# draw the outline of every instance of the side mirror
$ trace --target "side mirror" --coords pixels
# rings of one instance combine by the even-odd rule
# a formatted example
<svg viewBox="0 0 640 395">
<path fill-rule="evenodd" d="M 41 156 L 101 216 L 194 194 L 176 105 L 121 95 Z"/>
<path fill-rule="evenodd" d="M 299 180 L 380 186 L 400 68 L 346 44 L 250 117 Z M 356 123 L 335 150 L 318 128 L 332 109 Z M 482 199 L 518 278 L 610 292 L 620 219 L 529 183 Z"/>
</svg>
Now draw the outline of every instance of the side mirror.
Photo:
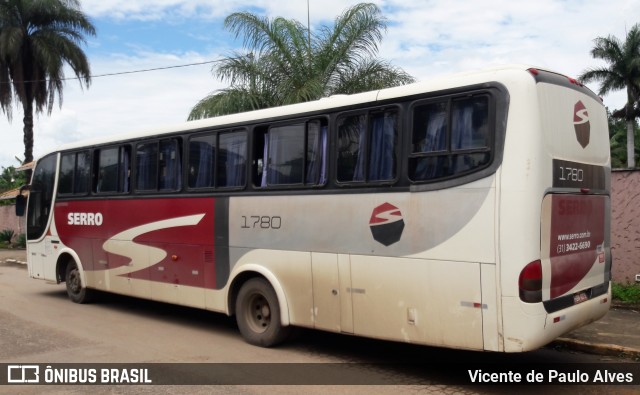
<svg viewBox="0 0 640 395">
<path fill-rule="evenodd" d="M 23 190 L 28 190 L 30 189 L 30 185 L 24 185 L 20 188 L 19 193 L 16 197 L 16 201 L 15 210 L 16 216 L 21 217 L 25 215 L 25 213 L 27 202 L 27 197 L 23 195 L 22 194 Z"/>
<path fill-rule="evenodd" d="M 26 208 L 26 204 L 27 200 L 25 196 L 20 194 L 16 196 L 16 200 L 15 209 L 16 216 L 20 217 L 24 216 Z"/>
</svg>

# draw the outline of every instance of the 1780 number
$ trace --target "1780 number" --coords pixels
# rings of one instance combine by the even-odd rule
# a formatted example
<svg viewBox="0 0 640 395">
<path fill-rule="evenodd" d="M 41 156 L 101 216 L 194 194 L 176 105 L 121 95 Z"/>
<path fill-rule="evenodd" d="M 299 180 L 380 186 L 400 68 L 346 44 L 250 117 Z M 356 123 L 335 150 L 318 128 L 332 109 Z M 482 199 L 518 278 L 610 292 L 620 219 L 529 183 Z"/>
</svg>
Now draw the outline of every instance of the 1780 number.
<svg viewBox="0 0 640 395">
<path fill-rule="evenodd" d="M 257 229 L 255 228 L 264 229 L 276 229 L 276 230 L 281 228 L 282 220 L 280 216 L 242 216 L 243 222 L 241 228 L 246 229 Z"/>
</svg>

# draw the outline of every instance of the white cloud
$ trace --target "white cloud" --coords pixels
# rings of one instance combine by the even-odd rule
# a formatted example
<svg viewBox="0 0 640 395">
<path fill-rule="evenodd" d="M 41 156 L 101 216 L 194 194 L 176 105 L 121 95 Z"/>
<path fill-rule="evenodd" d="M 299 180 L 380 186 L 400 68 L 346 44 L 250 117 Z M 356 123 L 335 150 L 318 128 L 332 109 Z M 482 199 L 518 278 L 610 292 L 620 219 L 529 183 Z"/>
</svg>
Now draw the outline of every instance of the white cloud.
<svg viewBox="0 0 640 395">
<path fill-rule="evenodd" d="M 126 0 L 87 0 L 82 3 L 82 10 L 93 18 L 109 18 L 117 20 L 156 21 L 178 18 L 191 18 L 205 15 L 216 16 L 224 16 L 231 6 L 231 2 L 221 1 L 191 0 L 138 0 L 134 1 Z"/>
<path fill-rule="evenodd" d="M 260 10 L 270 17 L 280 16 L 296 19 L 306 24 L 307 18 L 307 1 L 301 0 L 237 0 L 231 1 L 223 0 L 86 0 L 82 2 L 82 10 L 94 18 L 109 18 L 119 20 L 157 21 L 164 20 L 164 21 L 182 18 L 202 18 L 206 19 L 223 18 L 233 12 L 240 11 L 249 11 L 254 12 Z M 319 20 L 332 20 L 346 8 L 361 2 L 356 0 L 309 0 L 308 2 L 312 25 Z M 372 1 L 379 4 L 383 1 Z"/>
<path fill-rule="evenodd" d="M 78 119 L 77 112 L 63 107 L 62 109 L 55 112 L 43 122 L 37 122 L 34 139 L 42 146 L 53 145 L 59 145 L 75 141 L 83 137 L 78 128 Z"/>
</svg>

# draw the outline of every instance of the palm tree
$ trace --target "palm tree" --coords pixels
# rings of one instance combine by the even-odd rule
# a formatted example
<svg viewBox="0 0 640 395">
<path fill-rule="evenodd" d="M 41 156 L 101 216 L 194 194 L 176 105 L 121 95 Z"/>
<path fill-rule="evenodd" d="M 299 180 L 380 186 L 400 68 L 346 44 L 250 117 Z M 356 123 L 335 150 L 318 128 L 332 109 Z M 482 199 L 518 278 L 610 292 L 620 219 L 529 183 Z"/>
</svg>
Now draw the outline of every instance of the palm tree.
<svg viewBox="0 0 640 395">
<path fill-rule="evenodd" d="M 46 107 L 47 114 L 51 113 L 56 95 L 61 107 L 64 82 L 64 65 L 68 64 L 80 82 L 88 87 L 90 83 L 90 69 L 88 61 L 79 44 L 85 44 L 84 35 L 95 36 L 95 28 L 85 15 L 81 12 L 79 0 L 0 0 L 0 106 L 11 122 L 12 118 L 12 104 L 13 98 L 21 103 L 24 111 L 24 125 L 25 163 L 33 161 L 33 112 L 42 113 Z"/>
<path fill-rule="evenodd" d="M 635 167 L 635 147 L 634 130 L 635 118 L 640 117 L 640 71 L 640 24 L 635 24 L 627 34 L 626 38 L 623 43 L 616 36 L 599 37 L 594 40 L 595 45 L 591 52 L 593 58 L 605 60 L 609 67 L 592 68 L 587 70 L 579 77 L 583 82 L 600 81 L 601 85 L 599 94 L 604 95 L 612 91 L 626 89 L 627 93 L 627 102 L 624 108 L 613 112 L 613 117 L 625 118 L 627 126 L 627 164 L 629 168 Z"/>
<path fill-rule="evenodd" d="M 362 3 L 348 9 L 336 18 L 333 28 L 323 26 L 316 35 L 299 22 L 280 17 L 273 19 L 263 18 L 247 12 L 232 13 L 225 20 L 225 26 L 237 36 L 244 36 L 244 46 L 250 51 L 246 54 L 236 53 L 222 60 L 213 72 L 220 80 L 230 82 L 230 87 L 214 92 L 203 99 L 190 111 L 189 120 L 313 100 L 336 94 L 348 94 L 406 84 L 415 80 L 402 70 L 376 57 L 379 42 L 386 28 L 386 22 L 379 9 L 375 4 Z"/>
</svg>

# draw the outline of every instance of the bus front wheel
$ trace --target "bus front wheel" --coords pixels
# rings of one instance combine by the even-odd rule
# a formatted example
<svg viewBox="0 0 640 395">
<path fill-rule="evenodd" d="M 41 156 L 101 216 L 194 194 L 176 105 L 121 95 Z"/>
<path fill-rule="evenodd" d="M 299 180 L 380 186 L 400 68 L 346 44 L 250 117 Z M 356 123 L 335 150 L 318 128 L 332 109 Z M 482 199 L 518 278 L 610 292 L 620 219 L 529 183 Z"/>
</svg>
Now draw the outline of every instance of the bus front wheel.
<svg viewBox="0 0 640 395">
<path fill-rule="evenodd" d="M 286 326 L 282 326 L 281 321 L 280 309 L 277 296 L 272 286 L 264 278 L 252 278 L 242 285 L 238 294 L 236 301 L 236 318 L 239 329 L 244 339 L 251 344 L 264 347 L 271 347 L 283 341 L 288 335 L 290 331 L 290 327 Z"/>
<path fill-rule="evenodd" d="M 70 300 L 76 303 L 82 304 L 90 302 L 93 294 L 91 290 L 84 287 L 82 283 L 80 270 L 75 262 L 72 261 L 67 264 L 65 280 L 67 293 Z"/>
</svg>

